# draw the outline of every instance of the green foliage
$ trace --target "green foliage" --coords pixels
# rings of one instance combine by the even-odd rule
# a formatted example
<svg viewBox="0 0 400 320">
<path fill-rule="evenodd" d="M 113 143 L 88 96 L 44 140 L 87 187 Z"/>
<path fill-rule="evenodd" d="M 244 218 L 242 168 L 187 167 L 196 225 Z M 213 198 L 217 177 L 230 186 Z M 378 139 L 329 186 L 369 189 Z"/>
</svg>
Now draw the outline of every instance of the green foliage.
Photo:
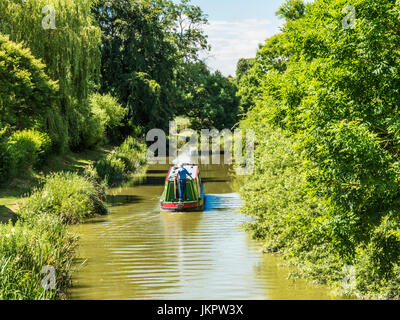
<svg viewBox="0 0 400 320">
<path fill-rule="evenodd" d="M 95 117 L 100 119 L 101 123 L 104 127 L 108 129 L 112 129 L 121 125 L 123 120 L 126 115 L 127 111 L 118 103 L 117 99 L 107 94 L 103 95 L 96 93 L 98 94 L 93 94 L 90 98 L 91 110 Z"/>
<path fill-rule="evenodd" d="M 305 11 L 306 7 L 303 0 L 287 0 L 279 9 L 276 14 L 281 17 L 290 20 L 295 20 L 301 18 L 305 13 Z"/>
<path fill-rule="evenodd" d="M 90 116 L 86 121 L 86 125 L 82 130 L 82 141 L 81 145 L 82 147 L 87 149 L 88 148 L 94 147 L 98 145 L 102 142 L 105 137 L 105 128 L 100 118 L 95 116 Z"/>
<path fill-rule="evenodd" d="M 60 113 L 57 104 L 58 85 L 47 76 L 45 72 L 45 65 L 35 58 L 28 49 L 23 48 L 22 44 L 17 44 L 8 40 L 8 37 L 0 34 L 0 80 L 1 84 L 0 91 L 0 122 L 4 127 L 15 128 L 21 130 L 25 128 L 33 128 L 48 133 L 52 139 L 55 148 L 60 149 L 66 142 L 66 138 L 62 134 L 63 129 L 59 122 Z"/>
<path fill-rule="evenodd" d="M 112 186 L 122 182 L 124 178 L 126 169 L 124 162 L 120 159 L 116 157 L 115 154 L 111 154 L 104 159 L 98 161 L 95 165 L 95 177 L 97 177 L 101 180 L 105 181 L 109 186 Z"/>
<path fill-rule="evenodd" d="M 335 285 L 344 292 L 366 297 L 398 298 L 400 272 L 398 230 L 400 187 L 398 124 L 399 92 L 399 67 L 397 53 L 399 39 L 393 27 L 399 23 L 400 9 L 393 1 L 360 0 L 354 3 L 357 14 L 356 29 L 344 29 L 342 9 L 348 3 L 340 0 L 318 1 L 307 5 L 306 13 L 291 15 L 297 1 L 289 1 L 280 12 L 288 18 L 281 34 L 268 39 L 257 55 L 254 66 L 243 75 L 239 82 L 242 105 L 250 110 L 241 125 L 244 128 L 256 128 L 258 138 L 267 140 L 258 144 L 255 174 L 247 180 L 242 193 L 246 200 L 245 212 L 256 217 L 256 221 L 249 226 L 259 237 L 264 238 L 268 249 L 281 251 L 290 263 L 298 266 L 298 274 Z M 346 266 L 353 266 L 355 270 L 355 283 L 350 289 L 342 286 L 344 275 L 341 270 Z M 291 153 L 296 162 L 282 163 Z M 281 150 L 287 144 L 292 152 Z M 283 138 L 276 142 L 276 134 Z"/>
<path fill-rule="evenodd" d="M 239 100 L 236 96 L 237 89 L 233 80 L 225 77 L 218 71 L 212 75 L 204 63 L 191 64 L 190 71 L 190 76 L 186 83 L 187 89 L 187 93 L 185 97 L 185 110 L 182 112 L 187 115 L 191 121 L 191 127 L 196 130 L 205 128 L 228 129 L 232 128 L 236 123 L 238 119 Z"/>
<path fill-rule="evenodd" d="M 197 61 L 199 50 L 208 48 L 207 40 L 202 27 L 207 21 L 206 17 L 198 6 L 191 5 L 188 0 L 179 2 L 159 0 L 153 1 L 106 1 L 102 0 L 97 2 L 93 12 L 102 30 L 102 43 L 101 92 L 109 93 L 116 97 L 121 104 L 129 110 L 124 129 L 120 128 L 126 135 L 131 135 L 135 127 L 142 127 L 146 130 L 156 128 L 167 129 L 169 120 L 181 111 L 185 101 L 185 96 L 191 88 L 186 87 L 191 75 L 190 70 L 191 65 Z"/>
<path fill-rule="evenodd" d="M 56 173 L 48 177 L 45 182 L 43 188 L 35 190 L 30 197 L 25 200 L 17 212 L 27 221 L 35 220 L 39 215 L 49 215 L 59 217 L 62 222 L 66 224 L 75 224 L 81 222 L 86 218 L 94 216 L 96 214 L 103 214 L 107 213 L 107 209 L 104 203 L 105 197 L 105 190 L 103 186 L 93 182 L 89 179 L 78 175 L 74 173 Z"/>
<path fill-rule="evenodd" d="M 291 54 L 291 49 L 286 39 L 286 34 L 278 34 L 266 40 L 264 44 L 257 53 L 256 58 L 252 60 L 251 67 L 248 65 L 243 73 L 239 73 L 236 80 L 238 86 L 238 90 L 237 94 L 241 101 L 240 102 L 241 112 L 245 113 L 256 104 L 257 100 L 261 98 L 262 90 L 262 80 L 266 74 L 277 73 L 282 73 L 286 71 L 288 61 Z M 241 68 L 241 60 L 239 60 L 237 68 Z"/>
<path fill-rule="evenodd" d="M 32 0 L 28 1 L 12 0 L 5 0 L 0 2 L 0 32 L 9 35 L 10 40 L 17 42 L 24 41 L 24 46 L 29 47 L 34 56 L 41 59 L 46 66 L 46 73 L 54 80 L 58 81 L 59 89 L 54 105 L 48 94 L 41 96 L 40 92 L 31 89 L 39 101 L 37 107 L 43 110 L 51 108 L 51 112 L 47 117 L 52 118 L 55 112 L 57 119 L 49 119 L 52 123 L 50 128 L 55 129 L 55 135 L 49 134 L 51 138 L 59 138 L 53 141 L 63 149 L 69 146 L 76 149 L 81 143 L 81 133 L 85 125 L 86 118 L 90 115 L 88 97 L 93 89 L 93 83 L 98 77 L 100 58 L 100 51 L 101 29 L 94 25 L 91 15 L 92 0 Z M 50 4 L 55 8 L 56 20 L 56 29 L 44 29 L 41 24 L 46 14 L 42 14 L 42 9 Z M 28 86 L 28 74 L 18 72 L 17 76 Z M 52 85 L 48 84 L 40 88 L 45 92 L 49 91 L 54 96 Z M 65 136 L 69 143 L 66 147 L 63 140 Z M 28 101 L 30 108 L 36 107 Z M 9 78 L 12 85 L 15 78 Z M 61 111 L 62 121 L 58 115 Z M 6 76 L 10 77 L 8 71 Z M 23 95 L 20 99 L 25 99 Z"/>
<path fill-rule="evenodd" d="M 105 141 L 107 135 L 112 137 L 114 129 L 122 124 L 122 121 L 126 115 L 126 110 L 118 103 L 116 99 L 109 95 L 96 94 L 91 95 L 90 102 L 91 114 L 86 121 L 86 125 L 82 130 L 82 146 L 86 148 L 93 147 Z"/>
<path fill-rule="evenodd" d="M 90 167 L 85 171 L 87 175 L 99 181 L 105 181 L 109 186 L 114 186 L 126 180 L 142 166 L 146 163 L 146 145 L 140 142 L 132 137 L 128 137 L 120 147 L 115 148 L 112 152 L 107 155 L 107 157 L 96 162 L 94 166 Z"/>
<path fill-rule="evenodd" d="M 73 266 L 73 260 L 77 243 L 77 238 L 69 233 L 66 228 L 57 217 L 43 215 L 36 217 L 34 223 L 30 224 L 24 223 L 20 221 L 14 225 L 10 224 L 6 225 L 0 223 L 0 281 L 2 285 L 0 287 L 0 300 L 52 300 L 65 298 L 65 293 L 62 292 L 71 284 L 71 270 Z M 56 277 L 55 282 L 56 289 L 51 289 L 45 290 L 42 284 L 42 280 L 45 275 L 41 273 L 44 266 L 50 266 L 54 268 Z"/>
<path fill-rule="evenodd" d="M 163 122 L 171 116 L 171 112 L 164 108 L 163 109 L 161 94 L 162 94 L 160 84 L 153 80 L 152 81 L 147 73 L 139 72 L 133 72 L 129 82 L 129 87 L 131 94 L 128 98 L 128 105 L 129 111 L 132 116 L 133 123 L 150 128 L 158 127 Z M 164 122 L 163 126 L 165 126 Z"/>
<path fill-rule="evenodd" d="M 102 47 L 101 87 L 103 92 L 110 93 L 117 98 L 120 103 L 128 108 L 131 126 L 146 124 L 148 120 L 147 111 L 151 110 L 155 117 L 152 121 L 152 126 L 160 126 L 173 112 L 173 88 L 174 68 L 176 64 L 175 49 L 171 42 L 166 38 L 164 26 L 160 21 L 160 16 L 165 12 L 150 2 L 128 1 L 119 1 L 98 1 L 93 11 L 96 18 L 102 30 Z"/>
<path fill-rule="evenodd" d="M 155 2 L 158 8 L 164 8 L 164 10 L 167 14 L 164 18 L 164 24 L 168 29 L 171 37 L 178 49 L 178 53 L 185 63 L 194 63 L 199 60 L 198 56 L 199 50 L 209 50 L 210 48 L 207 42 L 207 37 L 204 33 L 202 26 L 208 24 L 207 16 L 204 14 L 199 6 L 190 4 L 190 0 L 181 0 L 180 2 L 164 1 Z"/>
<path fill-rule="evenodd" d="M 0 158 L 1 162 L 0 175 L 1 180 L 13 178 L 17 176 L 21 171 L 25 171 L 33 166 L 44 162 L 50 150 L 51 145 L 51 141 L 47 134 L 34 130 L 15 131 L 10 137 L 1 139 L 0 146 Z"/>
<path fill-rule="evenodd" d="M 239 60 L 237 64 L 236 74 L 236 78 L 239 82 L 243 75 L 244 75 L 251 69 L 254 64 L 255 60 L 254 62 L 255 59 L 247 59 L 243 58 Z"/>
<path fill-rule="evenodd" d="M 24 130 L 15 132 L 10 136 L 8 140 L 8 144 L 7 148 L 10 156 L 16 162 L 18 167 L 22 168 L 26 166 L 35 164 L 39 161 L 44 161 L 50 149 L 51 145 L 50 139 L 47 134 L 39 132 L 35 130 Z"/>
<path fill-rule="evenodd" d="M 369 243 L 358 248 L 358 257 L 355 265 L 357 272 L 357 282 L 353 290 L 356 292 L 364 292 L 370 297 L 379 297 L 383 299 L 400 299 L 400 270 L 398 262 L 400 257 L 400 236 L 399 232 L 400 224 L 398 213 L 390 213 L 381 219 L 381 223 L 372 230 Z"/>
</svg>

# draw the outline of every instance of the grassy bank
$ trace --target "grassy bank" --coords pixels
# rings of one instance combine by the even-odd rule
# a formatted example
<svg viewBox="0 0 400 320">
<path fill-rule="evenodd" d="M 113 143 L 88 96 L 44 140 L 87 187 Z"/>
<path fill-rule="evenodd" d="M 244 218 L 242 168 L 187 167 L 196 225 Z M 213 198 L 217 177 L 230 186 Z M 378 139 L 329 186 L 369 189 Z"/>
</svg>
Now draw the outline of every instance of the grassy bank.
<svg viewBox="0 0 400 320">
<path fill-rule="evenodd" d="M 23 172 L 17 177 L 7 182 L 0 185 L 0 219 L 2 222 L 7 221 L 12 213 L 16 211 L 17 205 L 20 199 L 30 192 L 34 188 L 42 185 L 48 175 L 55 172 L 76 172 L 83 173 L 86 167 L 106 157 L 113 149 L 110 145 L 105 147 L 99 147 L 95 149 L 77 153 L 71 152 L 67 153 L 64 155 L 54 155 L 50 156 L 42 168 L 38 169 L 33 169 L 31 168 Z"/>
<path fill-rule="evenodd" d="M 23 184 L 19 184 L 19 188 L 2 188 L 0 202 L 1 200 L 0 246 L 0 299 L 67 299 L 67 291 L 71 284 L 75 253 L 79 239 L 68 231 L 67 225 L 80 223 L 95 215 L 109 213 L 105 201 L 106 187 L 123 182 L 136 172 L 145 162 L 145 146 L 129 137 L 120 147 L 100 149 L 81 154 L 71 154 L 65 158 L 52 158 L 41 172 L 31 172 Z M 98 168 L 107 168 L 108 163 L 113 170 L 101 170 Z M 116 162 L 123 165 L 117 166 L 118 171 L 112 166 Z M 113 179 L 116 172 L 121 179 Z M 23 176 L 17 179 L 24 182 Z M 26 196 L 21 198 L 22 193 Z"/>
</svg>

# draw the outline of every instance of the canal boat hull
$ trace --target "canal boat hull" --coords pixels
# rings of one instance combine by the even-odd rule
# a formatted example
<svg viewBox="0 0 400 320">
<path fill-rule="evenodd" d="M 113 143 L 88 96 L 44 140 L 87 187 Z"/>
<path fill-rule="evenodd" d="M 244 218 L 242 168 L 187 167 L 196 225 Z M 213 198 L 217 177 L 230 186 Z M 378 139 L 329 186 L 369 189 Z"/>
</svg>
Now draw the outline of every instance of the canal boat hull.
<svg viewBox="0 0 400 320">
<path fill-rule="evenodd" d="M 199 212 L 204 211 L 204 199 L 202 200 L 197 202 L 193 202 L 171 203 L 165 203 L 161 202 L 161 211 L 168 212 Z"/>
</svg>

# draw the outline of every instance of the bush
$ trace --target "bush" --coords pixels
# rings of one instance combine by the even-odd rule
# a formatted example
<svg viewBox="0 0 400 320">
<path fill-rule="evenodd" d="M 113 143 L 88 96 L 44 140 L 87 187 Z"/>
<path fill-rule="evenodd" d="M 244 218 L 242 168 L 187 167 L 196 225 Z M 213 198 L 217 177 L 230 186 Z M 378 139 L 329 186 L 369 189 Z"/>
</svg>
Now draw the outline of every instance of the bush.
<svg viewBox="0 0 400 320">
<path fill-rule="evenodd" d="M 119 148 L 116 149 L 116 157 L 122 160 L 124 163 L 128 172 L 132 173 L 136 171 L 138 168 L 146 163 L 146 146 L 142 143 L 132 137 L 128 137 Z"/>
<path fill-rule="evenodd" d="M 126 114 L 126 110 L 119 104 L 116 98 L 114 98 L 110 95 L 93 94 L 90 99 L 90 103 L 91 113 L 87 120 L 86 120 L 84 128 L 82 130 L 82 145 L 87 148 L 95 146 L 104 141 L 106 137 L 106 132 L 110 133 L 111 129 L 119 126 Z"/>
<path fill-rule="evenodd" d="M 36 217 L 34 223 L 30 224 L 24 223 L 20 221 L 15 224 L 0 225 L 0 300 L 24 300 L 56 299 L 65 298 L 65 293 L 62 292 L 71 284 L 71 270 L 77 244 L 77 238 L 69 233 L 58 217 L 41 215 Z M 55 290 L 50 289 L 46 291 L 41 282 L 46 275 L 42 273 L 42 268 L 49 265 L 55 269 Z"/>
<path fill-rule="evenodd" d="M 24 48 L 22 44 L 18 44 L 9 40 L 7 36 L 0 34 L 0 103 L 1 107 L 0 120 L 4 125 L 21 128 L 31 128 L 35 127 L 48 133 L 51 131 L 61 131 L 55 124 L 49 129 L 47 125 L 48 120 L 60 114 L 57 104 L 58 85 L 45 73 L 46 66 L 38 59 L 34 57 L 29 49 Z"/>
<path fill-rule="evenodd" d="M 397 213 L 393 213 L 382 218 L 380 225 L 373 229 L 370 242 L 365 246 L 361 246 L 358 250 L 358 258 L 355 265 L 357 272 L 356 290 L 364 295 L 371 297 L 380 297 L 386 299 L 400 299 L 400 220 Z"/>
<path fill-rule="evenodd" d="M 399 73 L 399 65 L 391 53 L 399 46 L 399 37 L 394 37 L 391 26 L 399 23 L 399 9 L 393 1 L 384 0 L 377 2 L 366 0 L 357 1 L 357 27 L 351 31 L 338 27 L 342 18 L 343 0 L 318 0 L 308 4 L 305 15 L 300 1 L 287 1 L 279 12 L 288 19 L 281 34 L 269 39 L 259 51 L 252 71 L 246 74 L 257 81 L 239 82 L 244 86 L 239 93 L 255 93 L 250 110 L 242 124 L 243 129 L 254 128 L 260 140 L 256 149 L 255 175 L 248 177 L 242 192 L 246 201 L 244 211 L 257 219 L 251 226 L 269 247 L 282 252 L 285 258 L 298 267 L 300 275 L 341 288 L 343 292 L 369 298 L 399 298 L 400 278 L 400 237 L 399 233 L 400 173 L 398 140 L 400 125 L 398 113 L 399 98 L 398 79 L 391 76 Z M 289 163 L 282 161 L 293 153 L 281 152 L 286 140 L 274 142 L 274 135 L 262 133 L 267 126 L 293 141 L 296 162 Z M 351 285 L 343 285 L 350 268 L 354 276 Z"/>
<path fill-rule="evenodd" d="M 13 178 L 17 175 L 19 171 L 25 171 L 29 168 L 45 161 L 51 146 L 51 141 L 48 135 L 35 130 L 25 130 L 21 131 L 14 132 L 8 139 L 2 139 L 0 156 L 3 164 L 3 178 Z"/>
<path fill-rule="evenodd" d="M 93 94 L 90 99 L 91 110 L 96 117 L 99 118 L 103 126 L 109 129 L 119 126 L 126 115 L 128 111 L 119 104 L 117 99 L 108 94 L 104 95 L 98 94 Z"/>
<path fill-rule="evenodd" d="M 90 148 L 100 144 L 103 141 L 105 137 L 105 128 L 100 119 L 93 115 L 92 115 L 86 120 L 85 125 L 82 129 L 82 141 L 81 146 L 84 148 Z"/>
<path fill-rule="evenodd" d="M 137 171 L 140 167 L 146 163 L 146 146 L 135 139 L 131 137 L 128 137 L 121 146 L 114 149 L 106 158 L 99 161 L 92 167 L 88 168 L 86 172 L 89 176 L 105 181 L 109 186 L 117 184 L 129 178 L 129 176 Z"/>
<path fill-rule="evenodd" d="M 42 60 L 49 76 L 58 82 L 59 91 L 51 104 L 45 90 L 49 85 L 45 81 L 42 85 L 29 86 L 29 74 L 24 72 L 26 68 L 19 68 L 19 63 L 25 63 L 25 59 L 16 59 L 17 65 L 12 60 L 10 65 L 5 65 L 5 75 L 10 75 L 9 70 L 16 70 L 15 75 L 26 85 L 17 91 L 16 98 L 22 100 L 21 106 L 29 110 L 35 107 L 41 115 L 47 108 L 47 118 L 52 118 L 55 113 L 62 115 L 63 122 L 60 123 L 65 125 L 58 129 L 68 134 L 69 147 L 73 149 L 80 146 L 82 133 L 81 129 L 85 127 L 85 121 L 89 113 L 88 95 L 91 91 L 93 84 L 98 78 L 98 71 L 100 67 L 100 55 L 101 31 L 90 14 L 92 6 L 92 1 L 30 0 L 27 7 L 25 2 L 12 0 L 2 0 L 0 4 L 0 32 L 8 35 L 12 41 L 23 42 L 37 58 Z M 53 5 L 57 13 L 57 28 L 60 32 L 46 32 L 43 28 L 41 23 L 43 19 L 42 8 L 46 5 Z M 9 79 L 10 86 L 3 86 L 2 78 L 0 80 L 1 85 L 0 89 L 19 88 L 14 86 L 14 79 Z M 32 94 L 27 95 L 26 91 L 33 93 L 36 100 L 31 100 Z M 34 120 L 38 120 L 36 116 L 32 115 Z M 65 133 L 59 138 L 65 138 Z M 0 73 L 2 68 L 0 63 Z M 53 139 L 53 134 L 49 134 Z"/>
<path fill-rule="evenodd" d="M 29 221 L 43 214 L 56 216 L 60 218 L 63 223 L 70 224 L 75 224 L 81 222 L 86 218 L 94 216 L 96 214 L 106 214 L 108 211 L 104 203 L 105 197 L 105 187 L 92 181 L 85 177 L 80 176 L 74 173 L 59 173 L 51 175 L 47 178 L 42 189 L 36 189 L 29 198 L 24 201 L 18 212 L 25 220 Z"/>
<path fill-rule="evenodd" d="M 98 177 L 109 185 L 112 185 L 122 181 L 124 179 L 126 168 L 124 162 L 120 159 L 116 158 L 114 151 L 113 153 L 109 154 L 106 158 L 98 161 L 95 166 Z"/>
</svg>

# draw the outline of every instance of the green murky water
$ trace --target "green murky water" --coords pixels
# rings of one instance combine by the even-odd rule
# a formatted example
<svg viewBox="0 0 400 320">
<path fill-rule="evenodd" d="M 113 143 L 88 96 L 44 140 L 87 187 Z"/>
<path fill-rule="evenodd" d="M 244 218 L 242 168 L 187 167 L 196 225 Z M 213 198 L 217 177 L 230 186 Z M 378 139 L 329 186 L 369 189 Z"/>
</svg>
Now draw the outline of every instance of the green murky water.
<svg viewBox="0 0 400 320">
<path fill-rule="evenodd" d="M 191 213 L 177 214 L 159 212 L 159 201 L 168 167 L 167 165 L 151 166 L 142 185 L 117 189 L 110 191 L 109 201 L 112 205 L 110 216 L 95 219 L 72 229 L 81 236 L 80 256 L 87 261 L 74 276 L 74 286 L 71 291 L 72 299 L 225 299 L 331 299 L 335 298 L 327 288 L 307 285 L 305 281 L 297 281 L 287 280 L 287 270 L 279 266 L 279 258 L 261 253 L 261 243 L 253 241 L 240 226 L 247 219 L 237 211 L 242 203 L 234 189 L 226 166 L 203 166 L 201 172 L 206 185 L 206 210 L 202 213 Z"/>
</svg>

